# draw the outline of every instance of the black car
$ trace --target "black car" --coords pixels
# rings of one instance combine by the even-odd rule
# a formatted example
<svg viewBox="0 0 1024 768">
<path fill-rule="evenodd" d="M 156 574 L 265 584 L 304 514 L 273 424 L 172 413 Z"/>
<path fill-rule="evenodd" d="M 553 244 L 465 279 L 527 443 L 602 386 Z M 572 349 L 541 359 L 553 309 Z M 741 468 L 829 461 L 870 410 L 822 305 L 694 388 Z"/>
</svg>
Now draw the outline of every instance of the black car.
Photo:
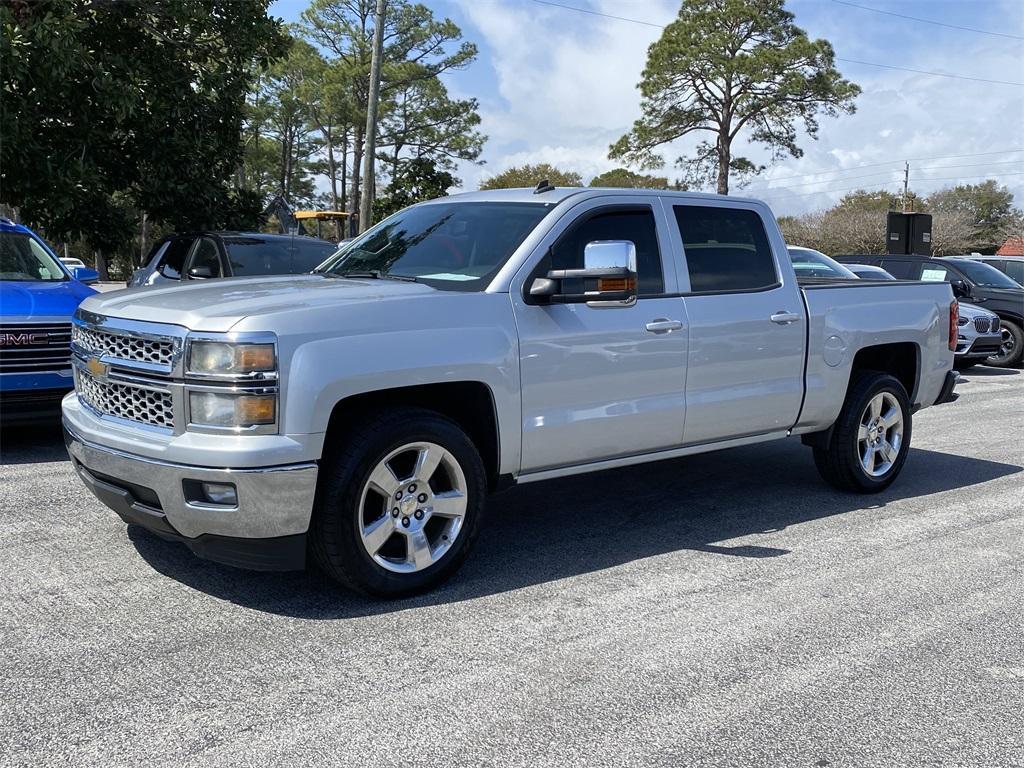
<svg viewBox="0 0 1024 768">
<path fill-rule="evenodd" d="M 308 236 L 237 232 L 193 232 L 173 234 L 157 242 L 150 251 L 145 265 L 134 273 L 128 285 L 132 287 L 158 284 L 174 281 L 223 277 L 309 273 L 338 249 L 337 244 Z"/>
<path fill-rule="evenodd" d="M 906 255 L 843 255 L 835 258 L 841 263 L 867 264 L 881 267 L 899 280 L 945 281 L 951 283 L 954 295 L 958 298 L 981 307 L 999 316 L 1001 320 L 1002 343 L 999 353 L 988 358 L 987 364 L 1004 367 L 1020 367 L 1024 353 L 1024 287 L 990 265 L 963 257 L 937 257 Z"/>
</svg>

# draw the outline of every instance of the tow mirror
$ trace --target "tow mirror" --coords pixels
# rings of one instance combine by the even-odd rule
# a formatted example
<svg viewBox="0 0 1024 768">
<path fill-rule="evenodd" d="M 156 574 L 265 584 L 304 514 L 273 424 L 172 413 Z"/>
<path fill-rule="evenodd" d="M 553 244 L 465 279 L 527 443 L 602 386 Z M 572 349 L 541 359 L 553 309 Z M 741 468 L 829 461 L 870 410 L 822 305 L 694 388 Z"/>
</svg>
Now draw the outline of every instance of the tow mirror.
<svg viewBox="0 0 1024 768">
<path fill-rule="evenodd" d="M 540 303 L 595 303 L 599 306 L 628 306 L 633 304 L 637 297 L 636 252 L 634 243 L 630 241 L 592 241 L 585 246 L 583 269 L 550 270 L 546 276 L 534 279 L 529 290 L 529 296 Z"/>
</svg>

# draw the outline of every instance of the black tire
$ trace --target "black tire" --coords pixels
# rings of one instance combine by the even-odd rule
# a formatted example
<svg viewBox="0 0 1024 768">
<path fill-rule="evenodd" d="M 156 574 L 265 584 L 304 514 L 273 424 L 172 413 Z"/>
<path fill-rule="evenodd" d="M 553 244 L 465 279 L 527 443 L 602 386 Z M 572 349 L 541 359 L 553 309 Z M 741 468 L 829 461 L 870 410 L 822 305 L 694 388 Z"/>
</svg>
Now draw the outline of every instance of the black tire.
<svg viewBox="0 0 1024 768">
<path fill-rule="evenodd" d="M 981 363 L 981 360 L 973 359 L 963 360 L 959 359 L 955 359 L 953 365 L 956 370 L 961 371 L 965 371 L 970 369 Z"/>
<path fill-rule="evenodd" d="M 1024 358 L 1024 331 L 1019 324 L 1013 321 L 1002 319 L 1001 324 L 1004 333 L 1008 333 L 1009 337 L 1004 339 L 1004 347 L 1008 345 L 1009 349 L 986 359 L 986 364 L 997 367 L 1016 368 L 1020 367 Z"/>
<path fill-rule="evenodd" d="M 396 598 L 423 592 L 443 582 L 459 568 L 471 549 L 479 530 L 487 487 L 485 470 L 479 454 L 473 443 L 457 424 L 436 412 L 417 408 L 402 408 L 369 416 L 357 426 L 345 432 L 342 444 L 326 449 L 321 465 L 310 533 L 310 550 L 314 561 L 331 578 L 345 587 L 375 597 Z M 394 573 L 374 561 L 363 544 L 361 533 L 364 513 L 360 506 L 363 489 L 373 469 L 393 451 L 414 442 L 430 442 L 441 446 L 455 458 L 465 478 L 467 503 L 461 529 L 449 549 L 434 563 L 423 570 L 407 573 Z"/>
<path fill-rule="evenodd" d="M 910 446 L 912 429 L 912 415 L 908 396 L 902 384 L 890 374 L 874 371 L 859 371 L 852 377 L 845 401 L 832 432 L 828 446 L 824 448 L 814 447 L 814 460 L 819 473 L 826 482 L 841 490 L 863 493 L 876 493 L 885 489 L 896 479 L 905 463 Z M 889 469 L 879 476 L 872 476 L 862 465 L 858 448 L 858 433 L 862 416 L 872 399 L 884 392 L 892 393 L 902 410 L 903 434 L 897 456 Z"/>
</svg>

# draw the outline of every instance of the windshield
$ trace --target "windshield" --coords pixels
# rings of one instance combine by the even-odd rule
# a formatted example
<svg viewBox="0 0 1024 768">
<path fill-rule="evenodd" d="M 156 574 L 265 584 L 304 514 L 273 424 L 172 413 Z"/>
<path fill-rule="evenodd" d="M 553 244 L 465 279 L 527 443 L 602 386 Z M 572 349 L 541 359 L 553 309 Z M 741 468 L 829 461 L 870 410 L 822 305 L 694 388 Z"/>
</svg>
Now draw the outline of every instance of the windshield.
<svg viewBox="0 0 1024 768">
<path fill-rule="evenodd" d="M 813 249 L 797 247 L 787 247 L 797 277 L 833 278 L 838 279 L 856 279 L 857 277 L 853 272 L 824 254 Z"/>
<path fill-rule="evenodd" d="M 1019 289 L 1023 287 L 1011 278 L 990 265 L 980 262 L 963 259 L 957 259 L 954 264 L 977 286 L 1010 289 Z"/>
<path fill-rule="evenodd" d="M 483 289 L 527 236 L 553 207 L 552 203 L 451 202 L 420 205 L 406 209 L 385 220 L 342 248 L 316 271 L 337 276 L 375 276 L 414 279 L 445 290 L 477 291 Z"/>
<path fill-rule="evenodd" d="M 0 232 L 0 280 L 13 281 L 61 281 L 67 279 L 67 275 L 61 268 L 56 258 L 38 240 L 24 232 L 6 232 Z"/>
</svg>

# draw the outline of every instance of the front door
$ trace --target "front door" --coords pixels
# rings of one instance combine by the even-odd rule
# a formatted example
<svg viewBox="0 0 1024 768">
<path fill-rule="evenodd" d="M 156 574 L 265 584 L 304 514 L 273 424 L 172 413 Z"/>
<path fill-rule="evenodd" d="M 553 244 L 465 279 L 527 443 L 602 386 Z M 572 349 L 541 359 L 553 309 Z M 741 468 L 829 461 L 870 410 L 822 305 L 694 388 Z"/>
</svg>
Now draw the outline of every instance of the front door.
<svg viewBox="0 0 1024 768">
<path fill-rule="evenodd" d="M 670 207 L 682 242 L 689 287 L 684 299 L 689 323 L 689 339 L 685 443 L 695 444 L 788 430 L 797 420 L 802 400 L 807 323 L 803 302 L 791 268 L 782 269 L 775 253 L 788 260 L 783 243 L 773 252 L 764 222 L 756 207 L 745 208 L 736 203 L 688 202 Z"/>
<path fill-rule="evenodd" d="M 663 269 L 662 253 L 667 253 L 667 228 L 650 199 L 631 197 L 628 204 L 610 206 L 607 200 L 588 202 L 555 237 L 553 245 L 534 273 L 583 267 L 583 250 L 588 241 L 632 240 L 637 250 L 638 300 L 631 306 L 601 306 L 586 304 L 528 305 L 519 291 L 512 292 L 520 343 L 523 419 L 522 470 L 527 472 L 647 452 L 680 445 L 684 426 L 687 335 L 682 298 L 664 296 L 666 282 L 675 285 L 674 267 Z"/>
</svg>

